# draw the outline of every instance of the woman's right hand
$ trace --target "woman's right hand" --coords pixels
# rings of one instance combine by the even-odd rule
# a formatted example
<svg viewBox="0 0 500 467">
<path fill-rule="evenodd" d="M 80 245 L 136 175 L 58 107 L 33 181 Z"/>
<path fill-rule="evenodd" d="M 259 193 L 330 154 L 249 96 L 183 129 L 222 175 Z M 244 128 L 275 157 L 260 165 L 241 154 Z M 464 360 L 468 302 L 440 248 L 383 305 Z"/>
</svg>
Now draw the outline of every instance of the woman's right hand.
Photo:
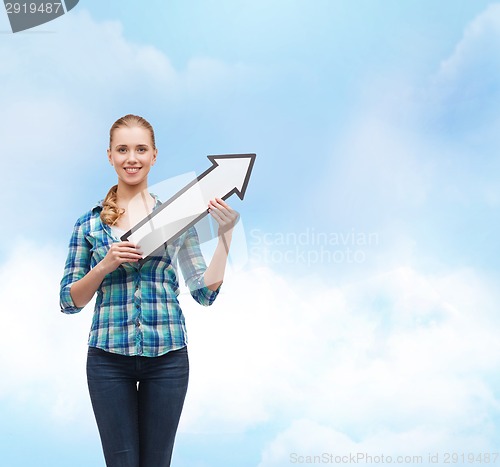
<svg viewBox="0 0 500 467">
<path fill-rule="evenodd" d="M 75 306 L 81 308 L 87 305 L 107 274 L 112 272 L 119 267 L 122 263 L 129 262 L 138 262 L 142 257 L 142 252 L 139 246 L 127 241 L 112 243 L 104 258 L 82 278 L 77 281 L 71 286 L 70 293 Z"/>
<path fill-rule="evenodd" d="M 106 272 L 106 274 L 111 272 L 118 268 L 122 263 L 129 262 L 136 262 L 142 259 L 142 252 L 139 246 L 129 241 L 118 242 L 112 243 L 105 257 L 100 263 L 101 268 Z"/>
</svg>

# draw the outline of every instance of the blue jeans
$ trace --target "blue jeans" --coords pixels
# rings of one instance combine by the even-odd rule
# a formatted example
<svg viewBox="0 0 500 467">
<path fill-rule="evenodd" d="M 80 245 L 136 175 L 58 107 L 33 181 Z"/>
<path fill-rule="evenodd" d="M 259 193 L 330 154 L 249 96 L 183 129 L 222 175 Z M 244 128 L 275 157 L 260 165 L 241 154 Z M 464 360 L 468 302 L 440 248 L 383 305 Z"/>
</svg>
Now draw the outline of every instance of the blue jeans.
<svg viewBox="0 0 500 467">
<path fill-rule="evenodd" d="M 102 444 L 107 467 L 166 467 L 170 465 L 175 437 L 188 385 L 189 367 L 187 347 L 156 357 L 126 356 L 107 352 L 97 348 L 89 347 L 87 358 L 87 379 L 92 404 Z"/>
</svg>

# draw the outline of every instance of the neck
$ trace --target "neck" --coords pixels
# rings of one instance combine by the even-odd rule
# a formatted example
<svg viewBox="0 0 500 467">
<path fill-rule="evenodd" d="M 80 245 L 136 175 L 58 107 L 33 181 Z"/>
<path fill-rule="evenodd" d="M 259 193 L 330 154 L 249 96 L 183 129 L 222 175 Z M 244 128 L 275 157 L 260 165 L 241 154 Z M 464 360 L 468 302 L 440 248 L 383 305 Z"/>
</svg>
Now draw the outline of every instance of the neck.
<svg viewBox="0 0 500 467">
<path fill-rule="evenodd" d="M 119 179 L 117 190 L 117 198 L 119 202 L 124 202 L 126 203 L 130 201 L 138 195 L 142 194 L 143 196 L 148 194 L 147 187 L 147 182 L 141 183 L 137 185 L 129 185 L 122 183 Z"/>
</svg>

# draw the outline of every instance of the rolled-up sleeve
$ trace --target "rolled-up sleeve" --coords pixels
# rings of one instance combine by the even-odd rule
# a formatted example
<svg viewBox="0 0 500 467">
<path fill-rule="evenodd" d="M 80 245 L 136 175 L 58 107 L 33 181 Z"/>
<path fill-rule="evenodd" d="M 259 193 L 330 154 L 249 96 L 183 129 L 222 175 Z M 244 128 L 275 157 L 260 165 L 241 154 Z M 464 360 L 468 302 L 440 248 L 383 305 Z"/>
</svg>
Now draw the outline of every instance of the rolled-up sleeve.
<svg viewBox="0 0 500 467">
<path fill-rule="evenodd" d="M 64 269 L 63 277 L 60 283 L 60 304 L 61 312 L 68 314 L 73 314 L 81 311 L 84 307 L 76 307 L 70 293 L 71 286 L 80 279 L 85 276 L 90 269 L 90 252 L 91 246 L 85 237 L 81 219 L 75 225 L 70 241 L 68 254 Z"/>
<path fill-rule="evenodd" d="M 204 274 L 207 268 L 205 261 L 201 252 L 198 235 L 194 226 L 187 230 L 186 234 L 186 238 L 178 254 L 179 264 L 187 287 L 188 287 L 192 297 L 200 304 L 204 306 L 209 306 L 213 303 L 219 292 L 222 284 L 214 291 L 210 290 L 206 285 L 204 278 Z"/>
</svg>

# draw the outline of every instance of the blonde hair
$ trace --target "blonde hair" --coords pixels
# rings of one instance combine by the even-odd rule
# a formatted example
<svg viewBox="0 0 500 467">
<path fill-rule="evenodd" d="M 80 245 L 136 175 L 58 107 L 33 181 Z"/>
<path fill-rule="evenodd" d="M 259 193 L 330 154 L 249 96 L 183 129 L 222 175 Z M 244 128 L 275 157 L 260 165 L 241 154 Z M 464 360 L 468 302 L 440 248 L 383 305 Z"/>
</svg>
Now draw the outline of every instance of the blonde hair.
<svg viewBox="0 0 500 467">
<path fill-rule="evenodd" d="M 108 192 L 103 202 L 103 208 L 101 212 L 100 217 L 102 222 L 111 226 L 116 224 L 118 220 L 124 213 L 126 209 L 120 208 L 117 204 L 117 189 L 118 185 L 114 185 Z"/>
<path fill-rule="evenodd" d="M 118 185 L 114 185 L 108 192 L 103 202 L 103 208 L 100 215 L 102 222 L 109 225 L 115 225 L 126 210 L 119 207 L 117 203 L 117 189 Z M 142 117 L 135 115 L 129 114 L 117 119 L 110 129 L 110 137 L 109 146 L 111 150 L 113 134 L 116 129 L 127 127 L 141 127 L 147 129 L 150 133 L 153 146 L 153 149 L 156 149 L 154 131 L 152 125 Z"/>
</svg>

